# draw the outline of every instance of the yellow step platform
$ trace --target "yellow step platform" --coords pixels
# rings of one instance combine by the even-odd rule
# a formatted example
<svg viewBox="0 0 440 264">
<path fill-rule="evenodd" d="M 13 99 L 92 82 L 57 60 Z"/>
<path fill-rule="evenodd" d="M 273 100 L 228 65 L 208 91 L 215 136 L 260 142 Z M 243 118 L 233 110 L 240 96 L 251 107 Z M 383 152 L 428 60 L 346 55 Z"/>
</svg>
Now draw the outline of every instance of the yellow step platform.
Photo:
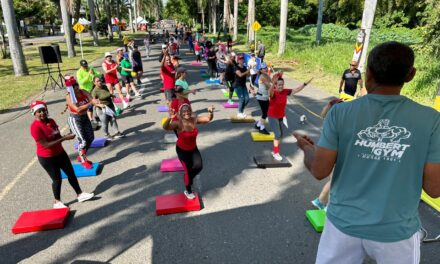
<svg viewBox="0 0 440 264">
<path fill-rule="evenodd" d="M 435 209 L 440 212 L 440 198 L 433 198 L 431 197 L 423 191 L 422 190 L 422 194 L 421 199 Z"/>
<path fill-rule="evenodd" d="M 271 131 L 269 135 L 258 133 L 260 132 L 251 132 L 251 136 L 253 141 L 273 141 L 274 139 L 274 133 L 272 132 Z"/>
</svg>

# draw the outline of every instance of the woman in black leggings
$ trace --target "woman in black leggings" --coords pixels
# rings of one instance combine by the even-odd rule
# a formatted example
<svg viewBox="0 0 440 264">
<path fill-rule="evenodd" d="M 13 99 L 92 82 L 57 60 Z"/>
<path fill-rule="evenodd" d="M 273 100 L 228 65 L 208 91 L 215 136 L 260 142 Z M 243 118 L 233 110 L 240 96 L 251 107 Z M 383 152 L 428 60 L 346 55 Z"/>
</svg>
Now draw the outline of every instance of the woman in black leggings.
<svg viewBox="0 0 440 264">
<path fill-rule="evenodd" d="M 178 157 L 184 168 L 184 179 L 185 189 L 184 194 L 189 199 L 194 199 L 195 195 L 192 191 L 193 178 L 199 174 L 203 167 L 201 155 L 197 147 L 196 140 L 198 133 L 197 124 L 205 124 L 210 122 L 213 118 L 213 107 L 208 107 L 208 116 L 199 116 L 193 115 L 193 114 L 190 104 L 182 104 L 177 114 L 170 108 L 169 116 L 162 127 L 166 130 L 177 130 L 178 138 L 176 145 L 176 150 Z M 171 122 L 176 115 L 178 122 Z"/>
<path fill-rule="evenodd" d="M 62 181 L 61 174 L 61 169 L 67 176 L 70 184 L 77 194 L 78 201 L 81 202 L 91 199 L 94 195 L 93 193 L 86 193 L 81 190 L 76 177 L 71 163 L 67 154 L 64 150 L 61 143 L 65 140 L 72 140 L 76 136 L 71 134 L 61 136 L 60 132 L 57 125 L 53 119 L 48 118 L 48 113 L 46 103 L 37 100 L 30 105 L 31 111 L 34 115 L 35 119 L 31 126 L 31 134 L 36 143 L 37 149 L 37 154 L 39 162 L 52 179 L 52 188 L 55 201 L 53 208 L 66 208 L 67 206 L 62 203 L 60 198 Z"/>
</svg>

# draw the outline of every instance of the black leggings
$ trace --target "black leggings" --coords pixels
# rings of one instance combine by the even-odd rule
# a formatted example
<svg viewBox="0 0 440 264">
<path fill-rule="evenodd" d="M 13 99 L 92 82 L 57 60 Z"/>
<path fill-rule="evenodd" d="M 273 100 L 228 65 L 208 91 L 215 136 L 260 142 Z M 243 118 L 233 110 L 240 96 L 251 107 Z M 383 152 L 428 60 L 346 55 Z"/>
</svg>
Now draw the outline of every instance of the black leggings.
<svg viewBox="0 0 440 264">
<path fill-rule="evenodd" d="M 49 175 L 52 180 L 52 189 L 55 200 L 60 200 L 61 188 L 62 181 L 61 174 L 61 169 L 67 176 L 70 184 L 78 195 L 82 193 L 82 191 L 80 187 L 69 158 L 66 152 L 64 150 L 63 153 L 53 157 L 38 157 L 39 162 Z"/>
<path fill-rule="evenodd" d="M 262 119 L 266 119 L 267 118 L 267 114 L 269 106 L 269 100 L 258 100 L 258 102 L 260 106 L 262 113 L 261 119 L 262 117 Z"/>
<path fill-rule="evenodd" d="M 189 193 L 192 193 L 192 190 L 191 185 L 192 187 L 194 177 L 198 175 L 203 168 L 202 159 L 201 155 L 197 147 L 191 151 L 187 151 L 182 149 L 177 146 L 176 145 L 176 150 L 178 157 L 182 164 L 184 168 L 184 182 L 186 189 Z"/>
</svg>

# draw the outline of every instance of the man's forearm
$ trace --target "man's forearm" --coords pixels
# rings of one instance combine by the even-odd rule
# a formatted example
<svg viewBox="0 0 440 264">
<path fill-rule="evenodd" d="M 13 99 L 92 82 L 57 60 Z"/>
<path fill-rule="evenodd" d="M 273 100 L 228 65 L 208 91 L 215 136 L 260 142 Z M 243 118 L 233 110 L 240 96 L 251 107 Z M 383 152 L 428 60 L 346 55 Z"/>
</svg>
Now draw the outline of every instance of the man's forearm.
<svg viewBox="0 0 440 264">
<path fill-rule="evenodd" d="M 306 167 L 309 171 L 310 172 L 312 172 L 312 166 L 315 156 L 315 147 L 313 146 L 307 146 L 303 149 L 304 153 L 304 163 Z"/>
</svg>

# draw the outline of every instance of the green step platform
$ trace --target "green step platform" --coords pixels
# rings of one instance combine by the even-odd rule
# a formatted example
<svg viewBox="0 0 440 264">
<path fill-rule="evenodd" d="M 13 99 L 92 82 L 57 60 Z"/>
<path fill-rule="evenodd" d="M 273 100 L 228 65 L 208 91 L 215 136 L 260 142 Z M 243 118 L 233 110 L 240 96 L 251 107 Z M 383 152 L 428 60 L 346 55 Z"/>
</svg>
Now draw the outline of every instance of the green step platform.
<svg viewBox="0 0 440 264">
<path fill-rule="evenodd" d="M 326 216 L 326 212 L 323 210 L 307 210 L 305 216 L 306 214 L 306 217 L 312 225 L 316 232 L 322 232 L 324 227 Z"/>
</svg>

